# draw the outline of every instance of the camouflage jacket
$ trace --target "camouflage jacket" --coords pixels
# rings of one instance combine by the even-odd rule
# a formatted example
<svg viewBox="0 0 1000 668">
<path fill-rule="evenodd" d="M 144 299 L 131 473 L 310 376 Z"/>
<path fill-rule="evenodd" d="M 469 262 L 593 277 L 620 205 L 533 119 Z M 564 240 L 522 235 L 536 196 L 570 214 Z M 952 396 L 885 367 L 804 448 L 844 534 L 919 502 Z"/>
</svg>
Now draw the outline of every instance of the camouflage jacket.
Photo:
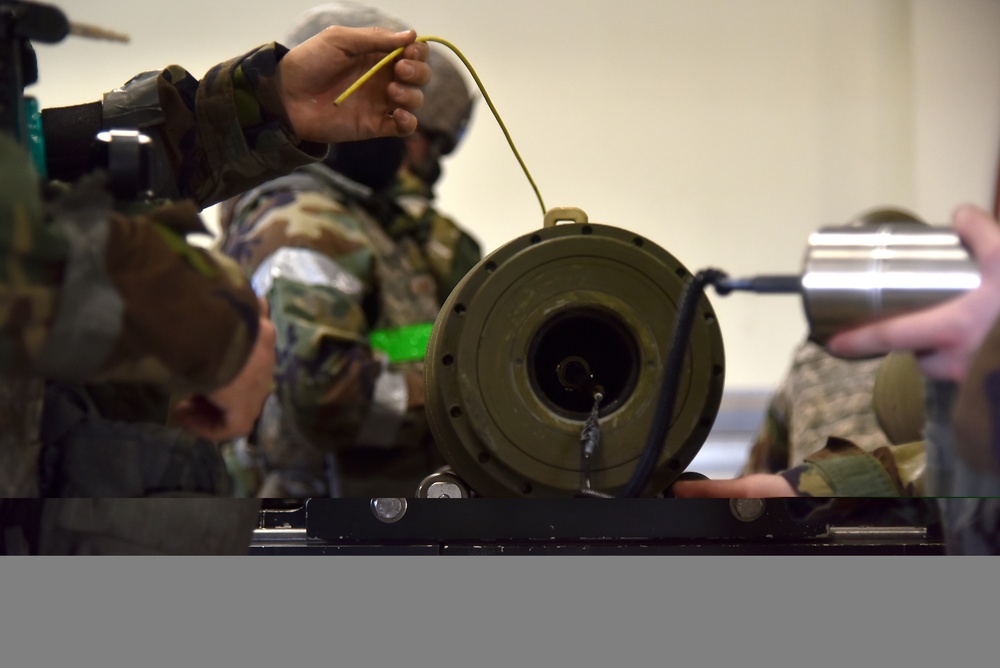
<svg viewBox="0 0 1000 668">
<path fill-rule="evenodd" d="M 223 249 L 251 275 L 258 294 L 267 295 L 277 335 L 276 393 L 282 409 L 308 441 L 323 449 L 415 447 L 426 437 L 427 427 L 422 405 L 423 353 L 396 360 L 373 346 L 373 335 L 397 332 L 411 325 L 430 326 L 450 288 L 480 259 L 479 245 L 450 220 L 434 212 L 423 189 L 413 188 L 414 181 L 405 176 L 390 193 L 376 198 L 368 189 L 319 164 L 250 192 L 229 205 L 223 216 Z"/>
<path fill-rule="evenodd" d="M 37 448 L 41 378 L 75 381 L 115 381 L 153 383 L 181 392 L 209 391 L 229 381 L 241 367 L 257 334 L 257 300 L 238 267 L 222 255 L 187 245 L 185 234 L 204 230 L 197 209 L 323 156 L 327 147 L 301 143 L 288 130 L 278 102 L 274 73 L 284 48 L 272 43 L 215 67 L 200 82 L 177 66 L 133 80 L 153 87 L 162 115 L 144 130 L 154 134 L 175 175 L 176 193 L 195 200 L 154 208 L 141 215 L 128 215 L 107 193 L 101 173 L 90 175 L 69 186 L 39 185 L 29 159 L 9 137 L 0 137 L 0 161 L 5 185 L 0 204 L 0 254 L 0 375 L 0 490 L 7 496 L 32 495 L 31 455 Z"/>
<path fill-rule="evenodd" d="M 850 441 L 831 436 L 824 448 L 807 458 L 803 463 L 780 473 L 800 496 L 827 497 L 872 497 L 923 496 L 926 464 L 925 444 L 921 441 L 902 445 L 885 445 L 870 451 L 865 451 Z"/>
<path fill-rule="evenodd" d="M 880 428 L 872 404 L 876 375 L 882 360 L 846 360 L 832 357 L 819 345 L 808 341 L 796 351 L 790 370 L 772 399 L 763 425 L 753 445 L 743 473 L 782 473 L 798 495 L 828 497 L 835 496 L 878 497 L 922 495 L 926 459 L 923 442 L 893 445 Z"/>
</svg>

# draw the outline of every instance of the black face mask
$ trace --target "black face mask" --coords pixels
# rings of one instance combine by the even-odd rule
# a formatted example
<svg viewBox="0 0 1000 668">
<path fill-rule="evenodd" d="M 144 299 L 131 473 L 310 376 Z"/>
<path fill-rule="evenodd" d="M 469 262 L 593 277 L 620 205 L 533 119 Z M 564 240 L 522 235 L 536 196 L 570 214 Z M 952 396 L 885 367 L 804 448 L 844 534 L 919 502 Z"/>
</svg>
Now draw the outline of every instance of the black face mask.
<svg viewBox="0 0 1000 668">
<path fill-rule="evenodd" d="M 442 174 L 441 157 L 451 152 L 453 146 L 443 134 L 435 133 L 430 133 L 426 135 L 428 143 L 427 153 L 422 160 L 410 160 L 408 166 L 409 170 L 423 181 L 428 187 L 432 187 L 438 181 Z"/>
<path fill-rule="evenodd" d="M 442 170 L 439 160 L 433 159 L 427 159 L 419 163 L 411 162 L 408 168 L 425 183 L 429 187 L 433 186 L 441 176 Z"/>
<path fill-rule="evenodd" d="M 398 137 L 387 137 L 360 141 L 339 143 L 332 145 L 325 164 L 339 173 L 376 191 L 382 190 L 391 184 L 402 164 L 405 156 L 405 141 Z"/>
</svg>

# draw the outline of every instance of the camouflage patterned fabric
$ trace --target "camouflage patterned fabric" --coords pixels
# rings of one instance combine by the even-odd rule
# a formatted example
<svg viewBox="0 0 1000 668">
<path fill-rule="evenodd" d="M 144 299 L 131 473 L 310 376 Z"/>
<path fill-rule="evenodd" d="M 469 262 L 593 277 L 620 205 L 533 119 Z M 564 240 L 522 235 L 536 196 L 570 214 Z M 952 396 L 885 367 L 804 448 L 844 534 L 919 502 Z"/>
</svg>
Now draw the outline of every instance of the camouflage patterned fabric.
<svg viewBox="0 0 1000 668">
<path fill-rule="evenodd" d="M 886 445 L 867 452 L 848 440 L 830 436 L 824 448 L 809 457 L 801 464 L 781 472 L 799 495 L 821 497 L 862 497 L 923 496 L 926 462 L 925 445 L 923 441 L 900 445 Z"/>
<path fill-rule="evenodd" d="M 152 383 L 179 392 L 205 392 L 227 383 L 241 367 L 257 334 L 257 300 L 241 271 L 228 257 L 187 245 L 184 234 L 205 229 L 191 201 L 155 207 L 139 215 L 129 215 L 107 195 L 102 176 L 97 173 L 69 186 L 47 185 L 43 193 L 34 182 L 33 169 L 23 153 L 5 135 L 0 146 L 0 166 L 5 174 L 0 245 L 0 363 L 0 489 L 6 497 L 37 494 L 35 468 L 43 377 L 71 381 L 111 381 Z M 272 43 L 213 68 L 200 83 L 176 65 L 143 80 L 155 82 L 162 111 L 162 121 L 143 129 L 156 137 L 177 178 L 177 192 L 195 199 L 199 208 L 326 155 L 326 147 L 299 142 L 287 128 L 276 93 L 275 66 L 285 49 Z"/>
<path fill-rule="evenodd" d="M 268 297 L 277 334 L 276 400 L 269 405 L 258 432 L 258 442 L 271 468 L 302 472 L 311 468 L 318 485 L 329 472 L 324 452 L 335 452 L 340 478 L 341 496 L 412 496 L 420 480 L 444 463 L 431 442 L 423 410 L 423 361 L 392 363 L 371 348 L 367 338 L 373 330 L 433 322 L 446 293 L 480 258 L 479 245 L 451 221 L 432 210 L 427 189 L 413 177 L 404 176 L 387 197 L 374 197 L 370 191 L 319 164 L 267 185 L 229 208 L 233 219 L 225 223 L 224 250 L 258 280 L 266 280 L 257 290 Z M 283 257 L 292 261 L 283 268 L 277 260 Z"/>
<path fill-rule="evenodd" d="M 923 443 L 893 444 L 880 429 L 872 403 L 876 377 L 883 360 L 846 360 L 833 357 L 817 344 L 806 341 L 796 352 L 789 372 L 771 401 L 765 422 L 753 446 L 743 473 L 781 473 L 799 495 L 822 497 L 847 496 L 862 497 L 922 495 L 926 460 Z"/>
<path fill-rule="evenodd" d="M 438 288 L 438 301 L 442 303 L 465 275 L 481 258 L 481 250 L 478 243 L 449 218 L 442 215 L 432 206 L 433 192 L 422 180 L 407 170 L 402 168 L 395 182 L 381 197 L 396 205 L 397 209 L 387 207 L 388 214 L 385 229 L 392 239 L 413 238 L 422 250 L 429 270 L 434 277 Z"/>
<path fill-rule="evenodd" d="M 16 194 L 38 192 L 38 183 L 29 155 L 8 135 L 0 133 L 0 176 L 4 185 L 0 190 L 0 248 L 7 250 L 4 263 L 0 267 L 0 340 L 0 370 L 14 367 L 27 344 L 51 317 L 53 295 L 36 292 L 29 282 L 29 277 L 40 283 L 48 278 L 44 260 L 29 263 L 28 270 L 34 270 L 34 276 L 27 275 L 15 247 L 36 245 L 29 233 L 43 234 L 41 202 L 37 197 L 17 198 Z M 3 497 L 33 496 L 36 492 L 35 465 L 40 448 L 38 425 L 41 414 L 41 396 L 44 389 L 41 379 L 12 377 L 8 371 L 0 380 L 0 491 Z M 15 328 L 10 321 L 13 313 L 18 313 L 22 325 Z M 60 251 L 58 240 L 52 239 L 56 256 Z M 29 235 L 27 240 L 19 240 L 19 232 Z M 22 287 L 14 286 L 19 278 Z M 14 277 L 9 276 L 13 267 Z"/>
<path fill-rule="evenodd" d="M 179 67 L 173 65 L 157 75 L 156 82 L 164 121 L 155 127 L 177 176 L 180 197 L 193 199 L 201 208 L 224 200 L 297 167 L 325 157 L 329 146 L 299 140 L 292 132 L 279 99 L 276 81 L 277 64 L 287 51 L 283 45 L 270 43 L 211 68 L 200 81 Z"/>
</svg>

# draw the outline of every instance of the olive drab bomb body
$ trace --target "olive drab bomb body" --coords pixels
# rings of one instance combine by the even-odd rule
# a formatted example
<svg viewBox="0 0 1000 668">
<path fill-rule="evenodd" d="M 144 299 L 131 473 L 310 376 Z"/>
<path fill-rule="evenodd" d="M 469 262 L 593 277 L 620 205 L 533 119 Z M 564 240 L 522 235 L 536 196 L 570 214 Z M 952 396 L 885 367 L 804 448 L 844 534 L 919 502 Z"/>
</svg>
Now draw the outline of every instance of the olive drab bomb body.
<svg viewBox="0 0 1000 668">
<path fill-rule="evenodd" d="M 428 419 L 437 442 L 453 471 L 479 495 L 506 497 L 571 497 L 579 493 L 581 477 L 581 433 L 599 396 L 600 441 L 587 465 L 594 489 L 612 493 L 623 488 L 635 469 L 651 429 L 680 299 L 691 273 L 671 255 L 650 241 L 621 228 L 590 223 L 580 209 L 550 210 L 543 228 L 513 240 L 483 259 L 452 292 L 435 322 L 426 357 L 425 375 Z M 724 378 L 724 353 L 720 329 L 709 301 L 702 295 L 683 362 L 675 408 L 664 446 L 645 492 L 651 495 L 663 491 L 685 470 L 707 438 L 721 402 Z"/>
</svg>

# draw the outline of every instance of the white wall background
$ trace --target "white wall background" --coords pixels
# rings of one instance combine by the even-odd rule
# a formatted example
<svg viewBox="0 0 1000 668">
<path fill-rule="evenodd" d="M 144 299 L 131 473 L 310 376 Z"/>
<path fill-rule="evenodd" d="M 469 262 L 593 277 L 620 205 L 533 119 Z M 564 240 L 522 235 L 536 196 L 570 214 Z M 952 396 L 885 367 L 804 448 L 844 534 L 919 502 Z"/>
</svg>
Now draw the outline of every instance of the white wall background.
<svg viewBox="0 0 1000 668">
<path fill-rule="evenodd" d="M 1000 0 L 587 0 L 573 3 L 526 0 L 484 3 L 469 0 L 380 0 L 379 5 L 409 21 L 422 34 L 444 37 L 462 49 L 482 78 L 549 206 L 578 206 L 594 221 L 624 227 L 654 240 L 693 271 L 712 265 L 734 275 L 797 271 L 808 234 L 821 225 L 845 222 L 867 208 L 889 204 L 909 208 L 931 222 L 946 223 L 953 206 L 964 201 L 990 206 L 1000 151 Z M 133 41 L 124 45 L 71 38 L 58 46 L 37 46 L 42 80 L 31 90 L 46 107 L 90 101 L 139 72 L 178 62 L 199 77 L 211 65 L 281 36 L 310 0 L 101 0 L 53 0 L 74 20 L 128 33 Z M 479 105 L 466 142 L 447 164 L 438 206 L 475 230 L 487 252 L 542 225 L 541 209 L 485 103 Z M 726 342 L 727 389 L 769 389 L 783 376 L 791 350 L 806 331 L 797 297 L 713 296 Z"/>
</svg>

